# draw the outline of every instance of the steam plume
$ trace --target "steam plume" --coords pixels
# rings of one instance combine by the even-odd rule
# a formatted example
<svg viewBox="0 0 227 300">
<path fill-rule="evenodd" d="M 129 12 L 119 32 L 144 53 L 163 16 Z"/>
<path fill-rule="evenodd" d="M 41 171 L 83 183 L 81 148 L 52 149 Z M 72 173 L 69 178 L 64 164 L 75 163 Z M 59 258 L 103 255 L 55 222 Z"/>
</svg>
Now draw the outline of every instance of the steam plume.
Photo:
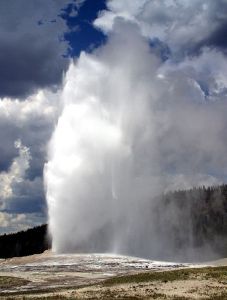
<svg viewBox="0 0 227 300">
<path fill-rule="evenodd" d="M 226 161 L 226 144 L 222 138 L 227 124 L 225 119 L 226 105 L 220 98 L 215 101 L 207 101 L 206 96 L 197 80 L 202 73 L 202 62 L 214 54 L 211 50 L 204 50 L 199 57 L 191 61 L 187 59 L 183 62 L 176 65 L 163 61 L 159 52 L 152 50 L 147 39 L 142 35 L 138 26 L 117 18 L 107 44 L 91 54 L 82 53 L 77 62 L 71 64 L 66 76 L 61 96 L 62 111 L 50 143 L 49 152 L 49 160 L 45 168 L 45 175 L 49 213 L 49 224 L 53 239 L 53 249 L 58 252 L 72 252 L 78 249 L 84 251 L 83 245 L 87 244 L 90 251 L 126 253 L 135 255 L 152 257 L 163 245 L 162 241 L 163 237 L 152 225 L 152 199 L 161 193 L 173 189 L 186 188 L 201 184 L 206 185 L 219 183 L 223 180 L 214 174 L 223 174 Z M 219 60 L 224 62 L 224 57 L 219 53 L 215 53 Z M 108 228 L 108 234 L 102 233 L 103 228 Z M 168 216 L 174 219 L 174 211 Z M 94 239 L 99 231 L 99 236 Z"/>
</svg>

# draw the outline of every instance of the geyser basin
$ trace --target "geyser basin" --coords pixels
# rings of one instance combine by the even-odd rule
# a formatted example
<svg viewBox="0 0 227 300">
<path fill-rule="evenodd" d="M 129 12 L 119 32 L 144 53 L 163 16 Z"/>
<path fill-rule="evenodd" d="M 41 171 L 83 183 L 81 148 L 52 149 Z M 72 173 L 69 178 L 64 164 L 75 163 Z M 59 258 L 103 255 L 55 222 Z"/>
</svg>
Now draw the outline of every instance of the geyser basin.
<svg viewBox="0 0 227 300">
<path fill-rule="evenodd" d="M 106 276 L 110 276 L 119 274 L 128 273 L 138 270 L 165 270 L 193 266 L 193 264 L 188 264 L 169 262 L 162 262 L 143 259 L 135 257 L 107 254 L 97 254 L 93 253 L 89 254 L 60 254 L 62 255 L 55 254 L 50 251 L 46 251 L 45 254 L 29 256 L 31 257 L 14 258 L 9 261 L 5 261 L 0 262 L 2 272 L 9 272 L 13 270 L 15 272 L 32 272 L 30 271 L 48 272 L 53 273 L 58 271 L 88 273 L 92 278 L 92 274 L 98 274 Z"/>
<path fill-rule="evenodd" d="M 57 295 L 60 291 L 60 288 L 67 289 L 71 287 L 74 289 L 79 287 L 101 282 L 102 281 L 113 276 L 131 274 L 155 270 L 166 270 L 187 267 L 193 265 L 185 264 L 179 264 L 159 262 L 137 258 L 121 256 L 109 254 L 91 254 L 87 255 L 81 254 L 70 254 L 58 255 L 54 254 L 50 251 L 46 251 L 42 254 L 4 260 L 0 260 L 0 276 L 12 276 L 30 280 L 32 281 L 29 284 L 19 288 L 19 293 L 28 292 L 33 294 L 44 292 L 44 293 L 56 291 L 57 289 Z M 18 287 L 16 286 L 8 289 L 9 293 L 18 292 Z"/>
</svg>

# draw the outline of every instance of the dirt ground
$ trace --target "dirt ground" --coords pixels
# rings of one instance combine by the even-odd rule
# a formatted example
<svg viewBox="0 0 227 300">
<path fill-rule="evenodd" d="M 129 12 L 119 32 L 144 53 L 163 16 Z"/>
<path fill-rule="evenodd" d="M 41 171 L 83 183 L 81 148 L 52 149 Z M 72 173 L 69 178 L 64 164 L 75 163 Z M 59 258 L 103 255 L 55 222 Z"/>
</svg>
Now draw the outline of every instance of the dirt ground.
<svg viewBox="0 0 227 300">
<path fill-rule="evenodd" d="M 188 299 L 207 299 L 216 300 L 227 299 L 227 259 L 224 259 L 202 265 L 180 264 L 159 262 L 129 257 L 109 255 L 88 254 L 68 255 L 55 255 L 49 251 L 39 255 L 35 255 L 27 257 L 0 260 L 0 299 L 49 299 L 47 300 L 56 299 L 171 299 L 179 300 Z"/>
</svg>

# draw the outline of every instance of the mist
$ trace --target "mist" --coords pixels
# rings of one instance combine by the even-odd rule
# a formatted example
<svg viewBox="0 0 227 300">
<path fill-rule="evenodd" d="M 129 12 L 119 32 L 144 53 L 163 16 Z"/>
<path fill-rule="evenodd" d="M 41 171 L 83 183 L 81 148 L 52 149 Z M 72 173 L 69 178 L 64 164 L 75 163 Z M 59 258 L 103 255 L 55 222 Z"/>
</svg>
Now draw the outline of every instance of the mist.
<svg viewBox="0 0 227 300">
<path fill-rule="evenodd" d="M 91 53 L 82 52 L 79 58 L 71 64 L 65 75 L 63 87 L 60 94 L 61 112 L 49 145 L 48 161 L 44 171 L 50 230 L 53 250 L 58 253 L 73 252 L 107 252 L 162 259 L 166 258 L 166 252 L 162 251 L 165 246 L 173 256 L 176 249 L 175 241 L 167 238 L 169 234 L 168 227 L 169 222 L 184 223 L 186 218 L 173 208 L 166 210 L 157 200 L 159 195 L 172 190 L 185 189 L 201 185 L 205 186 L 219 184 L 223 182 L 227 160 L 226 119 L 227 106 L 221 91 L 221 75 L 217 73 L 209 62 L 212 57 L 219 63 L 222 74 L 227 70 L 227 64 L 222 53 L 215 50 L 205 48 L 196 57 L 188 57 L 176 63 L 163 59 L 161 50 L 150 46 L 150 42 L 137 24 L 119 17 L 114 20 L 113 28 L 108 34 L 108 42 Z M 194 252 L 189 238 L 187 242 L 188 251 Z M 163 228 L 157 227 L 157 218 L 162 219 Z M 209 76 L 204 67 L 209 68 Z M 219 90 L 217 83 L 219 77 Z"/>
</svg>

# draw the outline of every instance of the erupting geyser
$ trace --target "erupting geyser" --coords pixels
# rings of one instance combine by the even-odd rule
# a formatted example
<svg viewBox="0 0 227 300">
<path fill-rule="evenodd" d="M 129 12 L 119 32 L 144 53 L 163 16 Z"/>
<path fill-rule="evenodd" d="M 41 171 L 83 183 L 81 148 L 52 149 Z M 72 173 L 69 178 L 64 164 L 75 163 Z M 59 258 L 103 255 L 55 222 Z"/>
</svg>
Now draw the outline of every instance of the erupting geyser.
<svg viewBox="0 0 227 300">
<path fill-rule="evenodd" d="M 45 167 L 45 171 L 50 231 L 53 237 L 53 249 L 58 252 L 90 251 L 95 252 L 112 252 L 151 257 L 159 252 L 163 247 L 167 247 L 162 236 L 152 222 L 152 209 L 151 200 L 160 193 L 172 188 L 182 188 L 205 183 L 215 183 L 214 178 L 204 175 L 207 171 L 200 166 L 201 156 L 196 160 L 191 159 L 195 154 L 205 150 L 206 158 L 212 155 L 213 147 L 216 141 L 214 137 L 220 126 L 216 128 L 210 126 L 210 116 L 217 119 L 221 116 L 208 106 L 202 106 L 203 94 L 192 78 L 179 69 L 177 73 L 165 66 L 157 51 L 153 53 L 148 41 L 141 34 L 137 26 L 119 19 L 116 22 L 107 44 L 91 54 L 82 53 L 77 62 L 71 64 L 66 76 L 61 96 L 62 110 L 49 147 L 49 160 Z M 209 142 L 203 143 L 204 132 L 210 132 Z M 174 218 L 174 212 L 170 212 L 169 218 Z M 168 218 L 166 224 L 168 228 Z"/>
<path fill-rule="evenodd" d="M 53 236 L 53 248 L 57 251 L 73 251 L 85 242 L 89 244 L 93 235 L 105 226 L 110 228 L 109 240 L 90 242 L 91 251 L 128 252 L 128 248 L 141 249 L 141 226 L 144 221 L 142 214 L 143 203 L 149 200 L 157 183 L 152 178 L 158 170 L 158 163 L 151 159 L 155 151 L 155 125 L 152 113 L 157 97 L 153 91 L 155 85 L 160 85 L 156 72 L 159 65 L 159 60 L 150 51 L 148 44 L 139 34 L 137 28 L 125 25 L 118 26 L 107 46 L 92 55 L 82 53 L 77 63 L 71 65 L 66 75 L 64 88 L 62 94 L 63 109 L 50 145 L 50 159 L 46 167 L 47 196 L 50 220 L 50 229 Z M 149 73 L 149 80 L 146 79 Z"/>
</svg>

